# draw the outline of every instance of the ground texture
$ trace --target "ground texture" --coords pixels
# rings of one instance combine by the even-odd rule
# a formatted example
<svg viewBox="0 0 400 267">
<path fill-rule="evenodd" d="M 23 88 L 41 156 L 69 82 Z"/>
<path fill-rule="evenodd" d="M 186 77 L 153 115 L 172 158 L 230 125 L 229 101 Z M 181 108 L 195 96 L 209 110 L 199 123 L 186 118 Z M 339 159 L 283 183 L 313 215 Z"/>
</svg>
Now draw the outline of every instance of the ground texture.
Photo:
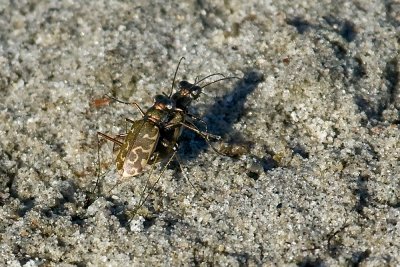
<svg viewBox="0 0 400 267">
<path fill-rule="evenodd" d="M 400 5 L 398 1 L 331 1 L 327 0 L 289 1 L 148 1 L 2 1 L 0 8 L 0 265 L 17 266 L 72 266 L 183 265 L 258 266 L 262 265 L 301 266 L 400 266 L 400 54 Z M 223 137 L 211 145 L 236 157 L 220 156 L 202 138 L 185 129 L 179 142 L 179 162 L 173 160 L 167 169 L 163 164 L 151 166 L 143 175 L 124 180 L 119 179 L 113 163 L 112 144 L 104 143 L 98 148 L 97 130 L 113 135 L 125 132 L 125 118 L 136 120 L 142 117 L 136 108 L 119 103 L 102 104 L 103 94 L 109 94 L 125 101 L 135 101 L 146 110 L 151 105 L 153 97 L 170 89 L 175 68 L 181 56 L 185 57 L 177 76 L 178 80 L 189 80 L 215 73 L 239 76 L 241 80 L 230 80 L 211 85 L 189 111 L 206 121 L 209 132 Z M 137 214 L 131 214 L 147 182 L 158 181 Z M 102 174 L 99 187 L 93 190 L 97 177 L 98 149 L 101 153 Z"/>
</svg>

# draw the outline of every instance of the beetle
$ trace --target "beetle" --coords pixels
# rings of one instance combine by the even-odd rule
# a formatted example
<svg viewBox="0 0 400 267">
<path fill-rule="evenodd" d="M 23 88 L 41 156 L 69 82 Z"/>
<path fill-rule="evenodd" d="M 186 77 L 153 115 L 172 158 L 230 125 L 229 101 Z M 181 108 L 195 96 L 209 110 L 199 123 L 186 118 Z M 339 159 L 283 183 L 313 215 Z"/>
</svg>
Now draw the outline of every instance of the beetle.
<svg viewBox="0 0 400 267">
<path fill-rule="evenodd" d="M 170 112 L 174 107 L 173 102 L 167 97 L 163 95 L 156 95 L 152 106 L 145 112 L 140 108 L 138 104 L 134 102 L 129 104 L 136 106 L 142 115 L 141 119 L 135 121 L 128 119 L 126 120 L 132 123 L 130 130 L 125 134 L 118 135 L 114 137 L 108 135 L 101 132 L 97 132 L 98 135 L 112 142 L 119 147 L 119 150 L 116 159 L 116 169 L 123 179 L 141 174 L 149 161 L 154 161 L 154 158 L 158 157 L 154 152 L 159 141 L 160 137 L 160 128 L 164 127 L 168 127 Z M 126 103 L 112 97 L 108 96 L 112 99 L 122 103 Z"/>
<path fill-rule="evenodd" d="M 224 77 L 211 82 L 203 86 L 199 86 L 198 84 L 208 78 L 218 75 L 223 76 L 223 74 L 218 73 L 209 75 L 197 81 L 193 84 L 183 80 L 178 83 L 178 89 L 174 94 L 173 92 L 176 75 L 181 62 L 185 57 L 181 57 L 175 71 L 170 93 L 155 96 L 153 105 L 145 113 L 136 102 L 128 103 L 106 95 L 109 98 L 121 103 L 133 105 L 139 110 L 142 115 L 142 119 L 136 121 L 125 119 L 132 124 L 129 131 L 125 134 L 118 135 L 114 137 L 109 136 L 99 131 L 98 135 L 112 142 L 120 148 L 116 158 L 116 165 L 118 173 L 124 178 L 135 176 L 141 174 L 146 166 L 167 158 L 174 154 L 177 149 L 178 139 L 184 127 L 198 134 L 202 137 L 209 143 L 210 138 L 219 139 L 219 137 L 200 130 L 193 124 L 193 119 L 198 120 L 204 123 L 202 120 L 189 113 L 188 109 L 193 100 L 197 100 L 201 93 L 202 89 L 212 84 L 223 80 L 237 78 L 239 77 Z M 215 149 L 211 144 L 210 147 L 219 154 L 224 154 Z"/>
<path fill-rule="evenodd" d="M 206 123 L 202 120 L 189 112 L 189 108 L 192 102 L 198 99 L 204 88 L 212 84 L 223 80 L 232 79 L 240 79 L 234 76 L 228 77 L 224 77 L 208 83 L 203 86 L 199 86 L 199 83 L 210 77 L 218 75 L 223 76 L 221 73 L 216 73 L 207 76 L 197 81 L 193 84 L 185 80 L 179 81 L 178 86 L 178 90 L 173 94 L 173 84 L 172 89 L 168 97 L 174 104 L 174 108 L 171 112 L 170 121 L 171 127 L 165 127 L 160 129 L 161 135 L 165 141 L 164 143 L 168 143 L 168 146 L 163 146 L 163 143 L 160 143 L 157 149 L 162 157 L 165 157 L 173 152 L 172 148 L 177 149 L 177 143 L 183 129 L 184 127 L 196 133 L 206 140 L 206 141 L 215 152 L 221 155 L 226 155 L 218 150 L 212 145 L 210 143 L 210 138 L 213 139 L 219 140 L 221 137 L 208 133 Z M 202 131 L 194 124 L 194 120 L 202 122 L 206 127 L 206 131 Z"/>
<path fill-rule="evenodd" d="M 135 106 L 140 111 L 142 118 L 138 120 L 125 119 L 132 124 L 130 129 L 127 133 L 114 136 L 110 136 L 101 132 L 97 132 L 98 135 L 112 142 L 119 147 L 116 159 L 116 167 L 117 171 L 122 178 L 127 178 L 136 176 L 142 173 L 147 165 L 151 165 L 162 160 L 168 160 L 161 174 L 152 185 L 147 182 L 139 201 L 133 213 L 133 216 L 144 203 L 150 193 L 143 197 L 146 190 L 152 191 L 168 165 L 176 154 L 178 146 L 178 140 L 183 129 L 186 128 L 194 132 L 204 138 L 211 148 L 219 154 L 224 155 L 209 143 L 210 139 L 218 139 L 221 137 L 210 134 L 206 131 L 201 131 L 194 123 L 194 119 L 205 124 L 205 122 L 193 115 L 189 113 L 189 108 L 193 100 L 197 100 L 205 87 L 217 82 L 228 79 L 240 79 L 237 77 L 225 77 L 219 73 L 209 75 L 199 80 L 195 79 L 194 84 L 184 80 L 178 82 L 178 89 L 174 93 L 174 85 L 176 76 L 180 63 L 185 58 L 181 58 L 176 69 L 172 83 L 171 90 L 169 94 L 156 95 L 153 104 L 145 113 L 136 102 L 132 103 L 121 101 L 113 97 L 106 95 L 109 98 L 118 102 Z M 218 75 L 223 76 L 223 78 L 218 79 L 203 86 L 198 85 L 206 79 Z"/>
</svg>

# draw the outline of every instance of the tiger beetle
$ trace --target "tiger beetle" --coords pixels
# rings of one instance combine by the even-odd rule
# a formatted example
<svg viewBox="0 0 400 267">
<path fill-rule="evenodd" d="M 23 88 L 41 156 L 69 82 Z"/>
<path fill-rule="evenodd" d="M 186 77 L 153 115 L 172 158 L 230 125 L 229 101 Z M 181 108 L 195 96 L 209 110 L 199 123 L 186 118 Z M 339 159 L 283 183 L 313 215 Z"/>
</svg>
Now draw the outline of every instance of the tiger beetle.
<svg viewBox="0 0 400 267">
<path fill-rule="evenodd" d="M 217 150 L 214 146 L 210 144 L 210 138 L 218 140 L 221 137 L 208 133 L 206 123 L 199 118 L 189 113 L 189 108 L 193 100 L 197 100 L 202 92 L 202 89 L 212 84 L 223 80 L 232 79 L 241 79 L 235 76 L 227 77 L 220 73 L 211 74 L 199 80 L 196 79 L 194 84 L 187 81 L 183 80 L 178 83 L 178 90 L 173 94 L 174 88 L 175 78 L 181 62 L 184 58 L 183 56 L 179 62 L 175 71 L 170 93 L 168 95 L 164 93 L 170 99 L 174 102 L 175 107 L 172 112 L 172 116 L 170 122 L 177 126 L 168 128 L 161 128 L 160 130 L 164 140 L 168 141 L 171 146 L 158 146 L 157 151 L 164 157 L 172 153 L 171 147 L 177 147 L 177 143 L 183 129 L 186 128 L 200 135 L 210 146 L 217 154 L 223 155 L 227 156 L 225 154 Z M 216 75 L 224 77 L 210 82 L 203 86 L 198 86 L 201 82 L 213 76 L 218 76 Z M 201 121 L 206 127 L 206 131 L 204 132 L 198 129 L 193 122 L 193 120 Z"/>
<path fill-rule="evenodd" d="M 134 121 L 129 119 L 126 120 L 132 123 L 131 129 L 125 134 L 117 135 L 115 138 L 98 131 L 98 135 L 110 141 L 119 146 L 119 151 L 116 158 L 116 169 L 123 179 L 141 174 L 149 161 L 152 161 L 155 156 L 154 153 L 156 146 L 160 138 L 160 128 L 167 128 L 171 126 L 171 124 L 167 122 L 174 105 L 172 101 L 164 95 L 157 95 L 154 99 L 154 104 L 145 113 L 136 102 L 129 103 L 137 107 L 142 115 L 142 119 Z M 109 96 L 110 98 L 119 102 L 126 103 L 116 99 Z M 123 137 L 124 141 L 120 141 Z"/>
<path fill-rule="evenodd" d="M 122 178 L 128 178 L 141 174 L 147 165 L 151 165 L 159 161 L 167 159 L 166 168 L 176 154 L 178 145 L 178 140 L 183 129 L 186 128 L 194 132 L 204 138 L 211 148 L 219 154 L 225 155 L 220 152 L 209 143 L 210 138 L 217 139 L 221 137 L 210 134 L 206 131 L 202 131 L 195 126 L 193 120 L 199 121 L 205 124 L 202 120 L 191 114 L 188 110 L 193 100 L 197 100 L 202 92 L 202 89 L 214 83 L 228 79 L 240 79 L 237 77 L 226 77 L 219 73 L 209 75 L 199 80 L 196 79 L 194 84 L 188 82 L 183 80 L 179 82 L 177 91 L 173 94 L 175 80 L 178 69 L 181 62 L 184 58 L 182 57 L 177 66 L 172 83 L 171 90 L 169 94 L 156 95 L 153 104 L 145 113 L 136 102 L 131 103 L 122 101 L 110 96 L 104 95 L 110 99 L 125 104 L 133 105 L 140 111 L 142 118 L 135 121 L 128 119 L 125 120 L 133 124 L 130 129 L 126 134 L 117 135 L 113 137 L 101 132 L 97 132 L 98 135 L 112 142 L 119 147 L 118 153 L 116 157 L 116 167 L 117 171 Z M 144 190 L 152 190 L 161 177 L 162 173 L 150 187 L 147 182 L 140 200 L 133 213 L 133 216 L 147 199 L 148 195 L 143 199 Z M 206 79 L 218 75 L 224 77 L 199 87 L 199 84 Z"/>
</svg>

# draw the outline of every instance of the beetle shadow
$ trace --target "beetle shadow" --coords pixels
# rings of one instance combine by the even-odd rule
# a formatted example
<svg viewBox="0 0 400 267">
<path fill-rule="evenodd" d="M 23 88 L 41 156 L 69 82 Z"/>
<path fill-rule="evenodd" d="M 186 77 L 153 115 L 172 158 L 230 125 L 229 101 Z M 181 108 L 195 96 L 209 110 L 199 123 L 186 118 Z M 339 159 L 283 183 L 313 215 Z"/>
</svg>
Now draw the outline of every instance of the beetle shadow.
<svg viewBox="0 0 400 267">
<path fill-rule="evenodd" d="M 241 120 L 242 117 L 246 114 L 245 105 L 248 95 L 252 93 L 263 79 L 263 74 L 256 70 L 250 70 L 245 73 L 244 77 L 239 80 L 234 86 L 234 88 L 222 96 L 216 97 L 214 103 L 210 107 L 206 108 L 206 112 L 201 118 L 207 125 L 207 131 L 211 134 L 220 136 L 223 142 L 236 143 L 244 142 L 244 139 L 240 133 L 233 129 L 233 125 Z M 185 128 L 181 135 L 179 152 L 181 159 L 188 160 L 197 158 L 200 153 L 208 148 L 209 145 L 203 137 Z M 200 123 L 196 123 L 200 126 L 205 126 Z M 199 127 L 203 129 L 204 131 L 204 127 Z"/>
</svg>

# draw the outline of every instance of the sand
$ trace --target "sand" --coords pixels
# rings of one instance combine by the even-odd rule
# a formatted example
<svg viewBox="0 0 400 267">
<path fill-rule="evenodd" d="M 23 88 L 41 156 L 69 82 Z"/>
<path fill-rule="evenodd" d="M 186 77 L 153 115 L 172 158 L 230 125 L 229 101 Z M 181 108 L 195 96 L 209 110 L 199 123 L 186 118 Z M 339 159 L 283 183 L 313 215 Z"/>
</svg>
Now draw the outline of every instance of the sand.
<svg viewBox="0 0 400 267">
<path fill-rule="evenodd" d="M 400 266 L 400 261 L 400 56 L 400 5 L 395 1 L 177 1 L 169 3 L 150 1 L 0 1 L 0 265 L 7 266 L 283 266 Z M 128 102 L 135 101 L 145 110 L 151 106 L 155 95 L 169 92 L 177 62 L 184 57 L 176 79 L 191 81 L 215 73 L 241 77 L 208 86 L 201 97 L 190 106 L 190 113 L 202 118 L 210 133 L 221 136 L 221 140 L 213 140 L 210 144 L 236 157 L 218 155 L 199 135 L 184 129 L 179 142 L 178 161 L 150 166 L 142 175 L 121 180 L 115 170 L 112 142 L 97 143 L 97 130 L 113 136 L 126 132 L 125 117 L 138 121 L 142 117 L 135 107 L 114 102 L 104 105 L 101 100 L 106 93 Z M 137 212 L 133 214 L 145 185 L 161 178 Z M 99 150 L 101 167 L 100 185 L 94 189 L 98 174 Z"/>
</svg>

